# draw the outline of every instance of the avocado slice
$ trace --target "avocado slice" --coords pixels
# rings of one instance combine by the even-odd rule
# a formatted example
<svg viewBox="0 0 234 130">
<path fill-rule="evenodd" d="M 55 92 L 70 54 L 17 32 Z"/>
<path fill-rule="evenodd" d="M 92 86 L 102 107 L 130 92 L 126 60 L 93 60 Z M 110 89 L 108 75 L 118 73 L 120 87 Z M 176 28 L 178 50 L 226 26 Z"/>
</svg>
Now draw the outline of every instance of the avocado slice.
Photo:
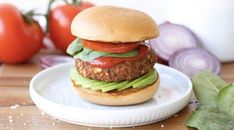
<svg viewBox="0 0 234 130">
<path fill-rule="evenodd" d="M 126 80 L 126 81 L 121 82 L 115 85 L 114 85 L 107 87 L 101 89 L 102 92 L 106 92 L 116 89 L 120 88 L 127 85 L 127 84 L 130 82 Z"/>
<path fill-rule="evenodd" d="M 70 74 L 71 78 L 75 81 L 75 84 L 79 85 L 84 88 L 90 88 L 90 89 L 95 91 L 100 90 L 103 92 L 107 92 L 116 89 L 119 91 L 125 90 L 126 89 L 130 87 L 137 88 L 145 87 L 146 86 L 151 84 L 156 80 L 157 76 L 157 75 L 155 72 L 155 70 L 153 70 L 146 74 L 138 78 L 131 81 L 128 80 L 120 82 L 109 82 L 94 80 L 86 78 L 80 75 L 79 74 L 74 67 L 70 70 Z"/>
<path fill-rule="evenodd" d="M 132 85 L 134 89 L 135 88 L 141 88 L 147 86 L 151 84 L 156 80 L 157 76 L 155 72 L 153 71 L 149 73 L 151 74 L 144 79 L 140 81 L 135 84 Z"/>
<path fill-rule="evenodd" d="M 100 85 L 96 87 L 91 87 L 91 90 L 96 90 L 94 91 L 100 90 L 106 87 L 111 87 L 109 86 L 116 85 L 118 83 L 116 82 L 108 82 L 110 83 L 106 82 L 106 84 Z"/>
<path fill-rule="evenodd" d="M 130 87 L 138 82 L 142 80 L 148 76 L 149 76 L 150 72 L 138 78 L 131 81 L 130 82 L 129 84 L 123 87 L 118 88 L 118 91 L 121 91 L 126 89 Z"/>
<path fill-rule="evenodd" d="M 94 82 L 84 84 L 81 86 L 85 86 L 89 88 L 98 87 L 106 84 L 106 82 L 96 81 L 98 82 L 96 82 L 92 83 Z"/>
</svg>

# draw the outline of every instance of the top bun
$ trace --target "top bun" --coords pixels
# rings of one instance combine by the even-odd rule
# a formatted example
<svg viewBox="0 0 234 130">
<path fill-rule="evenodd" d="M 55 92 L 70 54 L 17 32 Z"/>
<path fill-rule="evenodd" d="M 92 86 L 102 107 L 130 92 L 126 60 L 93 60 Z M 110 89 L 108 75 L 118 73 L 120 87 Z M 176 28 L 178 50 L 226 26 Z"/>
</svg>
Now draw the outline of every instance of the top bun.
<svg viewBox="0 0 234 130">
<path fill-rule="evenodd" d="M 96 6 L 87 9 L 78 14 L 73 20 L 71 26 L 71 30 L 72 34 L 80 38 L 94 41 L 115 42 L 113 43 L 126 42 L 132 42 L 141 41 L 154 38 L 158 36 L 159 32 L 158 28 L 155 22 L 151 17 L 144 13 L 136 10 L 119 7 L 111 6 Z"/>
</svg>

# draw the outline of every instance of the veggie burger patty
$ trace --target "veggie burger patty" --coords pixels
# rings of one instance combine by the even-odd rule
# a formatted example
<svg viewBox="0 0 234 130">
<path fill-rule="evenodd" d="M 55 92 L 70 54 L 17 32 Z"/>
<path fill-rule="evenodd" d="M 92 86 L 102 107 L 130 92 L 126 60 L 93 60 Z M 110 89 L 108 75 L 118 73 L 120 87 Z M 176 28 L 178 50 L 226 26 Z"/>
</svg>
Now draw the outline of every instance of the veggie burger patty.
<svg viewBox="0 0 234 130">
<path fill-rule="evenodd" d="M 98 68 L 94 67 L 87 62 L 85 62 L 77 58 L 76 60 L 75 58 L 76 68 L 78 73 L 87 78 L 104 81 L 116 81 L 131 80 L 136 78 L 150 71 L 153 67 L 156 62 L 156 58 L 154 53 L 151 49 L 146 55 L 141 58 L 134 61 L 126 61 L 122 63 L 116 65 L 109 68 Z"/>
</svg>

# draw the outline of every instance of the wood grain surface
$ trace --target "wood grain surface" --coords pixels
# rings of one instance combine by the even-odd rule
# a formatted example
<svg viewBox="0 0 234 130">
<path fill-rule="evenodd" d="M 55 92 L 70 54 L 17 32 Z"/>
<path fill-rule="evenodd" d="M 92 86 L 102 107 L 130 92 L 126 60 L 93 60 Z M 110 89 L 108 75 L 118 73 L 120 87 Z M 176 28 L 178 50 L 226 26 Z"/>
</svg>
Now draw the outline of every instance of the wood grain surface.
<svg viewBox="0 0 234 130">
<path fill-rule="evenodd" d="M 52 51 L 43 51 L 36 56 L 30 61 L 26 63 L 22 64 L 14 65 L 1 64 L 0 67 L 0 129 L 5 130 L 41 130 L 106 130 L 110 129 L 117 130 L 175 130 L 185 130 L 189 129 L 184 125 L 186 119 L 189 115 L 193 109 L 195 109 L 196 105 L 195 101 L 191 101 L 184 109 L 175 115 L 170 118 L 163 121 L 143 126 L 124 128 L 100 128 L 88 127 L 77 125 L 67 123 L 56 119 L 47 115 L 36 107 L 33 103 L 29 95 L 29 83 L 31 79 L 35 74 L 41 70 L 39 63 L 39 57 L 50 54 L 56 53 Z M 221 76 L 225 81 L 230 82 L 234 82 L 234 63 L 226 63 L 222 65 L 222 71 Z"/>
</svg>

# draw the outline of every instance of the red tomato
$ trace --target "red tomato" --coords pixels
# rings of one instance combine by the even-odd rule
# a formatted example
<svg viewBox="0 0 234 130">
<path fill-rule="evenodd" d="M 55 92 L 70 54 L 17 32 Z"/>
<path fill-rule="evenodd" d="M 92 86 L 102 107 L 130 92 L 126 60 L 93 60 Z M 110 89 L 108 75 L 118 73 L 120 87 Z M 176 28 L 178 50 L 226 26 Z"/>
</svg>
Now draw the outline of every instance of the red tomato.
<svg viewBox="0 0 234 130">
<path fill-rule="evenodd" d="M 21 13 L 15 6 L 8 4 L 1 4 L 0 7 L 0 61 L 4 62 L 5 63 L 18 63 L 23 62 L 29 59 L 35 55 L 40 49 L 42 46 L 44 35 L 43 31 L 39 25 L 36 21 L 32 21 L 32 23 L 27 23 L 24 18 L 23 18 Z"/>
<path fill-rule="evenodd" d="M 107 43 L 103 42 L 91 41 L 82 39 L 81 42 L 85 47 L 98 51 L 104 52 L 115 53 L 126 53 L 130 51 L 134 50 L 139 47 L 140 47 L 140 42 L 124 43 Z"/>
<path fill-rule="evenodd" d="M 57 48 L 61 50 L 65 53 L 68 46 L 76 37 L 71 34 L 70 30 L 70 26 L 73 19 L 78 13 L 87 8 L 93 6 L 91 3 L 83 2 L 81 4 L 77 5 L 73 5 L 71 4 L 59 6 L 51 10 L 49 14 L 49 31 L 50 37 L 53 42 Z"/>
<path fill-rule="evenodd" d="M 139 49 L 139 54 L 137 56 L 133 57 L 126 58 L 116 57 L 100 57 L 94 60 L 89 62 L 92 66 L 99 68 L 108 68 L 120 63 L 121 63 L 125 61 L 130 61 L 139 60 L 137 59 L 141 58 L 148 53 L 150 49 L 149 48 L 147 45 L 143 44 L 142 43 Z"/>
</svg>

